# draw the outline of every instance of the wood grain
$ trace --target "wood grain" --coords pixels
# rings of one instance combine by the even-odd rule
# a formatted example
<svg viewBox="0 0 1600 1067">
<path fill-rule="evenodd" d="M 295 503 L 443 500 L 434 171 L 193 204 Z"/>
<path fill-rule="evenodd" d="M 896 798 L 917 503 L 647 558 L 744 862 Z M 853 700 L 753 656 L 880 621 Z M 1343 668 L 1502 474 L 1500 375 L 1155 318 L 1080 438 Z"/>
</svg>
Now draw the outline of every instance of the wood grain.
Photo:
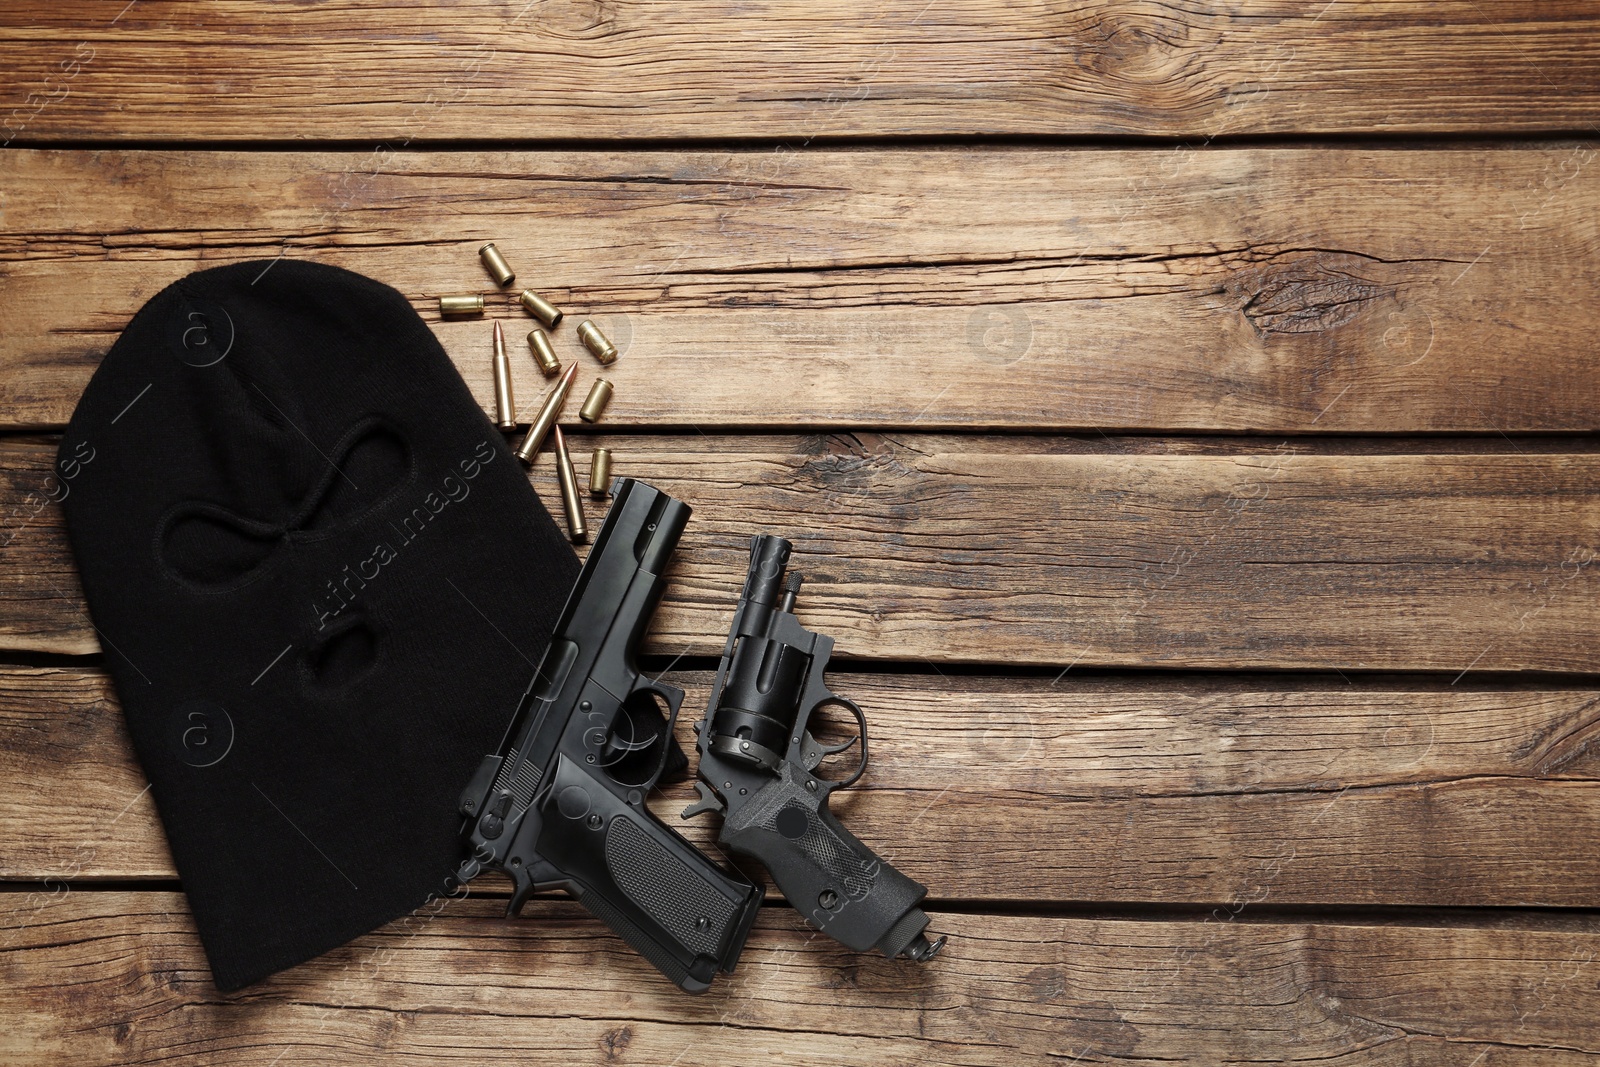
<svg viewBox="0 0 1600 1067">
<path fill-rule="evenodd" d="M 1138 682 L 837 674 L 830 681 L 868 709 L 874 757 L 863 788 L 838 795 L 834 806 L 848 826 L 942 900 L 1053 903 L 1078 901 L 1216 904 L 1233 910 L 1256 904 L 1509 905 L 1600 906 L 1600 859 L 1591 845 L 1600 826 L 1599 692 L 1595 690 L 1301 685 L 1147 679 Z M 106 676 L 91 669 L 3 668 L 0 679 L 0 878 L 20 881 L 171 878 L 176 876 Z M 683 782 L 668 788 L 654 807 L 714 855 L 710 820 L 678 821 L 694 790 Z M 667 678 L 689 692 L 680 739 L 692 747 L 689 723 L 704 706 L 709 676 L 679 673 Z"/>
<path fill-rule="evenodd" d="M 1600 289 L 1600 10 L 1582 0 L 1229 0 L 1225 3 L 886 0 L 876 5 L 590 0 L 193 4 L 16 0 L 0 13 L 0 660 L 0 1061 L 9 1064 L 730 1064 L 1309 1063 L 1547 1067 L 1600 1061 L 1600 687 L 1596 687 L 1600 451 L 1584 435 L 1600 427 L 1591 294 Z M 696 508 L 650 641 L 654 654 L 717 652 L 754 531 L 794 538 L 804 621 L 840 641 L 833 686 L 867 708 L 875 758 L 864 785 L 835 803 L 843 822 L 932 890 L 934 927 L 953 938 L 938 962 L 920 968 L 842 950 L 774 901 L 732 979 L 687 999 L 572 903 L 544 897 L 509 921 L 497 878 L 236 996 L 216 994 L 104 667 L 38 657 L 100 652 L 62 531 L 51 438 L 134 310 L 188 271 L 247 260 L 316 259 L 377 277 L 408 295 L 482 402 L 490 399 L 487 321 L 439 321 L 437 295 L 480 290 L 519 343 L 528 320 L 487 284 L 474 250 L 488 239 L 571 316 L 556 345 L 593 375 L 570 330 L 591 314 L 623 349 L 606 426 L 572 433 Z M 514 372 L 526 415 L 545 384 L 520 357 Z M 97 438 L 108 447 L 139 447 L 132 418 Z M 674 822 L 690 791 L 680 783 L 653 803 Z M 675 672 L 696 709 L 708 675 Z M 530 476 L 554 506 L 553 472 L 545 461 Z M 709 851 L 711 822 L 686 830 Z"/>
<path fill-rule="evenodd" d="M 12 1064 L 260 1064 L 279 1056 L 296 1064 L 396 1063 L 453 1065 L 492 1058 L 532 1064 L 638 1064 L 1005 1065 L 1040 1062 L 1129 1064 L 1387 1063 L 1537 1067 L 1594 1062 L 1600 1054 L 1600 1001 L 1594 963 L 1600 936 L 1593 920 L 1546 929 L 1332 923 L 1160 922 L 935 914 L 934 924 L 951 935 L 943 955 L 925 967 L 853 953 L 803 933 L 785 911 L 764 912 L 738 967 L 702 997 L 686 998 L 573 905 L 534 903 L 521 921 L 505 919 L 498 901 L 447 901 L 231 997 L 212 989 L 181 895 L 157 892 L 40 894 L 11 896 L 0 934 L 0 980 L 11 993 L 11 1017 L 0 1035 L 0 1053 Z"/>
<path fill-rule="evenodd" d="M 482 401 L 491 402 L 488 323 L 437 320 L 439 293 L 491 290 L 475 249 L 492 238 L 523 274 L 571 314 L 555 338 L 560 353 L 596 370 L 570 331 L 590 313 L 622 348 L 608 423 L 657 429 L 802 428 L 1249 430 L 1339 432 L 1595 430 L 1600 376 L 1585 293 L 1600 290 L 1600 189 L 1589 171 L 1600 149 L 1582 144 L 1505 150 L 1285 149 L 1095 151 L 1023 149 L 761 152 L 440 153 L 10 152 L 0 155 L 0 284 L 8 319 L 0 340 L 0 428 L 62 426 L 96 365 L 134 312 L 160 288 L 196 269 L 249 259 L 312 258 L 375 276 L 411 296 Z M 546 386 L 527 357 L 513 363 L 525 416 Z M 507 318 L 518 353 L 530 318 L 491 293 L 492 314 Z"/>
<path fill-rule="evenodd" d="M 292 19 L 266 0 L 215 6 L 97 0 L 68 6 L 15 0 L 4 7 L 0 44 L 9 60 L 0 138 L 192 141 L 354 139 L 406 144 L 465 139 L 536 140 L 893 137 L 909 135 L 1126 135 L 1203 138 L 1246 134 L 1507 131 L 1591 128 L 1600 98 L 1600 31 L 1593 6 L 1577 0 L 1475 0 L 1306 3 L 1284 0 L 1162 4 L 973 0 L 929 7 L 925 0 L 898 0 L 867 6 L 831 0 L 806 5 L 569 0 L 407 4 L 386 0 L 294 5 Z"/>
<path fill-rule="evenodd" d="M 1600 549 L 1600 454 L 1420 451 L 1388 456 L 1286 445 L 1192 454 L 1120 452 L 1108 441 L 914 435 L 809 437 L 583 436 L 573 439 L 581 457 L 593 443 L 613 449 L 616 473 L 644 478 L 696 508 L 679 550 L 649 647 L 666 654 L 718 654 L 756 532 L 780 532 L 796 542 L 794 566 L 809 579 L 799 613 L 808 625 L 836 637 L 841 657 L 1071 668 L 1097 666 L 1473 671 L 1512 670 L 1593 671 L 1600 648 L 1594 565 Z M 49 439 L 0 440 L 0 516 L 5 517 L 3 642 L 10 648 L 75 653 L 96 651 L 61 525 Z M 139 422 L 132 416 L 94 436 L 97 448 L 138 447 Z M 552 464 L 544 460 L 531 474 L 536 487 L 559 513 Z"/>
</svg>

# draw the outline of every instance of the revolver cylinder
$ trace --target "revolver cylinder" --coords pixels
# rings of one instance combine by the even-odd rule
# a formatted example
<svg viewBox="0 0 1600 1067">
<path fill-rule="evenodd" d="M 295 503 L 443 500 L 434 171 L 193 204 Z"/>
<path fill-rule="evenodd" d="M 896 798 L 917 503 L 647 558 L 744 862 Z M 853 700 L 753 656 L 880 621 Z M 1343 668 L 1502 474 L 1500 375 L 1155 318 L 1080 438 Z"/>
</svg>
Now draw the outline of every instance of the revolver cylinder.
<svg viewBox="0 0 1600 1067">
<path fill-rule="evenodd" d="M 711 719 L 711 749 L 720 755 L 774 772 L 791 744 L 809 671 L 811 657 L 801 649 L 781 639 L 759 634 L 742 635 L 731 659 L 726 681 Z M 800 584 L 800 575 L 792 575 L 785 584 L 784 599 L 791 604 Z"/>
</svg>

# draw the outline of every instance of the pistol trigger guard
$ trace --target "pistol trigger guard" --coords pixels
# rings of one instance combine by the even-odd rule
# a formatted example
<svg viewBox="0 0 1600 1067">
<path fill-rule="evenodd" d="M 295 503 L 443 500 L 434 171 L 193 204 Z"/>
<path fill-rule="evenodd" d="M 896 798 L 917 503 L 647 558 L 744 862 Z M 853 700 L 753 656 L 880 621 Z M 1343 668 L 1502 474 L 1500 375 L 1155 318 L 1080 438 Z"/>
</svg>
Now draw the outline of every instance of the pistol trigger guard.
<svg viewBox="0 0 1600 1067">
<path fill-rule="evenodd" d="M 686 820 L 691 819 L 701 814 L 712 811 L 719 812 L 724 811 L 724 806 L 710 787 L 702 781 L 696 780 L 694 784 L 698 794 L 698 799 L 685 808 L 679 818 Z"/>
<path fill-rule="evenodd" d="M 666 717 L 667 721 L 667 727 L 670 732 L 674 726 L 686 693 L 678 687 L 657 681 L 652 681 L 640 686 L 634 691 L 642 690 L 652 692 L 659 696 L 667 703 L 669 711 Z"/>
<path fill-rule="evenodd" d="M 647 739 L 623 741 L 614 736 L 608 739 L 608 748 L 632 752 L 659 747 L 659 756 L 649 777 L 638 786 L 645 795 L 656 788 L 671 763 L 673 754 L 677 751 L 679 765 L 686 765 L 687 759 L 675 737 L 675 725 L 685 694 L 682 689 L 659 681 L 646 681 L 629 692 L 630 697 L 640 692 L 653 693 L 668 704 L 662 734 L 653 734 Z"/>
</svg>

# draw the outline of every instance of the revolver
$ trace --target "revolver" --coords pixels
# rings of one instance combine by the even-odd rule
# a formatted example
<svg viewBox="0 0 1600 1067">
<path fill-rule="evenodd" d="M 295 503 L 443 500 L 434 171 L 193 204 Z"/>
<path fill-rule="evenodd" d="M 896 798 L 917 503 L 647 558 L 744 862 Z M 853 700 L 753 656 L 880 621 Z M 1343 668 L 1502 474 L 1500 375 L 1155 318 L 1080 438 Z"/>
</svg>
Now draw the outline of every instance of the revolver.
<svg viewBox="0 0 1600 1067">
<path fill-rule="evenodd" d="M 731 973 L 759 910 L 763 891 L 741 875 L 727 874 L 646 808 L 645 799 L 667 769 L 686 770 L 687 762 L 671 733 L 684 696 L 680 689 L 644 678 L 636 664 L 636 648 L 664 587 L 663 571 L 691 514 L 688 506 L 642 482 L 619 477 L 612 487 L 614 501 L 565 606 L 553 637 L 497 752 L 486 757 L 459 799 L 469 857 L 455 875 L 464 884 L 487 867 L 503 871 L 515 885 L 506 913 L 515 917 L 534 890 L 559 889 L 569 893 L 685 992 L 704 992 L 718 971 Z"/>
<path fill-rule="evenodd" d="M 865 714 L 853 701 L 830 692 L 823 680 L 834 639 L 804 629 L 792 611 L 803 579 L 796 573 L 784 578 L 791 542 L 768 534 L 753 538 L 749 571 L 728 636 L 704 719 L 695 725 L 699 757 L 696 801 L 681 814 L 686 820 L 709 810 L 724 813 L 718 840 L 726 849 L 761 862 L 790 903 L 816 928 L 856 951 L 877 947 L 886 957 L 928 961 L 943 947 L 945 937 L 930 942 L 924 934 L 929 920 L 918 906 L 928 890 L 889 865 L 842 826 L 827 805 L 830 792 L 857 782 L 868 764 Z M 808 729 L 812 715 L 827 704 L 841 707 L 853 714 L 860 733 L 839 744 L 821 745 Z M 859 762 L 847 779 L 833 780 L 814 774 L 824 757 L 847 750 L 859 740 Z"/>
</svg>

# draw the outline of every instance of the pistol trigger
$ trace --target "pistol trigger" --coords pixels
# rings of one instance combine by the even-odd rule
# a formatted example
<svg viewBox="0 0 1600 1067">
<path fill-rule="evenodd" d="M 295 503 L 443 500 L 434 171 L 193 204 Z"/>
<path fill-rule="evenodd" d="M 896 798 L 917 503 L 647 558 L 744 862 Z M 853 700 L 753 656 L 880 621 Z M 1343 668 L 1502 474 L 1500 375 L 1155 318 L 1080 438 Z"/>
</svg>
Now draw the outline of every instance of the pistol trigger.
<svg viewBox="0 0 1600 1067">
<path fill-rule="evenodd" d="M 506 872 L 511 876 L 514 886 L 512 895 L 508 903 L 506 913 L 507 917 L 518 917 L 525 903 L 534 891 L 535 886 L 530 872 L 526 873 L 507 868 Z"/>
<path fill-rule="evenodd" d="M 681 813 L 680 818 L 687 820 L 709 811 L 724 812 L 724 805 L 711 788 L 702 781 L 694 782 L 699 798 Z"/>
</svg>

